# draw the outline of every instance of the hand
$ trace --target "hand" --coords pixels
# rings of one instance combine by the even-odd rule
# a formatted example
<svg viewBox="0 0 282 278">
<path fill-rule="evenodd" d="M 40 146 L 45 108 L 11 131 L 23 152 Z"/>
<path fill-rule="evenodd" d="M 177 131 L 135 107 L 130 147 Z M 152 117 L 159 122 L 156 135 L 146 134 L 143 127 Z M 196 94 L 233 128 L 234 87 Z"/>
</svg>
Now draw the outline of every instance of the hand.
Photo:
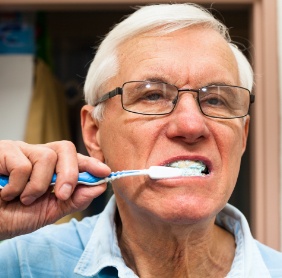
<svg viewBox="0 0 282 278">
<path fill-rule="evenodd" d="M 66 141 L 54 142 L 42 145 L 30 145 L 23 142 L 4 141 L 0 141 L 0 174 L 9 175 L 9 183 L 0 192 L 0 240 L 31 232 L 43 226 L 53 223 L 64 216 L 71 213 L 85 209 L 91 202 L 96 197 L 105 191 L 106 184 L 99 185 L 93 187 L 77 185 L 78 173 L 85 171 L 100 177 L 104 177 L 110 174 L 110 168 L 97 159 L 77 154 L 74 144 Z M 54 189 L 49 184 L 55 171 L 57 175 L 57 179 Z"/>
</svg>

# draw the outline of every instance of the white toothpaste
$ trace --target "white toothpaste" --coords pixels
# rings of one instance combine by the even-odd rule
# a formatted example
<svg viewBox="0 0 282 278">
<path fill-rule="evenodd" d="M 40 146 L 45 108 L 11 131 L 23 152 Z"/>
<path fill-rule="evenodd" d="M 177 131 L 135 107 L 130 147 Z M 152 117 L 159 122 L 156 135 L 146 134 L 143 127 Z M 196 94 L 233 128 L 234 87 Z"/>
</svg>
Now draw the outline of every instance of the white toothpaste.
<svg viewBox="0 0 282 278">
<path fill-rule="evenodd" d="M 203 162 L 199 161 L 184 160 L 180 160 L 172 163 L 168 165 L 173 168 L 177 168 L 182 170 L 182 176 L 201 176 L 205 175 L 206 166 Z"/>
</svg>

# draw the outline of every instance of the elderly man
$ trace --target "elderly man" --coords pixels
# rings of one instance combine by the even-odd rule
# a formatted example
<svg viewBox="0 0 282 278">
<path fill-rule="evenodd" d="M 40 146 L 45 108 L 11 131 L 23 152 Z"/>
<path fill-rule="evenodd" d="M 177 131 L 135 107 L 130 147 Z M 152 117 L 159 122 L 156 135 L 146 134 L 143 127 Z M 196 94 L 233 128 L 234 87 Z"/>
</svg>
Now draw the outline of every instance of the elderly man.
<svg viewBox="0 0 282 278">
<path fill-rule="evenodd" d="M 241 157 L 245 150 L 249 125 L 249 108 L 255 97 L 251 93 L 253 78 L 251 67 L 240 51 L 231 43 L 225 26 L 216 20 L 206 11 L 196 5 L 186 4 L 148 6 L 141 8 L 114 28 L 103 41 L 89 70 L 85 85 L 85 94 L 88 104 L 82 108 L 81 119 L 84 141 L 91 158 L 77 154 L 72 144 L 68 142 L 55 142 L 44 145 L 29 145 L 22 142 L 1 141 L 0 172 L 10 176 L 9 184 L 2 189 L 0 204 L 0 239 L 15 238 L 4 241 L 0 246 L 0 277 L 227 277 L 282 277 L 282 255 L 254 240 L 244 216 L 227 202 L 234 188 L 239 170 Z M 146 176 L 126 177 L 112 182 L 114 195 L 103 212 L 99 215 L 61 225 L 50 225 L 28 235 L 16 236 L 34 231 L 74 211 L 83 209 L 106 188 L 105 184 L 94 187 L 76 185 L 78 171 L 87 171 L 96 176 L 105 177 L 112 171 L 148 168 L 152 166 L 183 167 L 188 169 L 190 164 L 201 165 L 205 170 L 192 175 L 161 179 L 151 179 Z M 58 174 L 54 192 L 49 185 L 54 171 Z"/>
</svg>

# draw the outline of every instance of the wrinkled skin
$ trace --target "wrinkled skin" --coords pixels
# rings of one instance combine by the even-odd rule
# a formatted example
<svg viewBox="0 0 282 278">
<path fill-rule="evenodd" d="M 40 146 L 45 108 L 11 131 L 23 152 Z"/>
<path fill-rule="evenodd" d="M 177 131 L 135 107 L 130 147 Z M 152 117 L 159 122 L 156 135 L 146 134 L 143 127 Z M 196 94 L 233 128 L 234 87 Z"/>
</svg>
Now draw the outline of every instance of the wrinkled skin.
<svg viewBox="0 0 282 278">
<path fill-rule="evenodd" d="M 107 101 L 103 122 L 99 122 L 91 117 L 93 107 L 86 105 L 81 111 L 83 136 L 87 148 L 91 157 L 79 155 L 72 144 L 68 142 L 56 142 L 43 145 L 29 145 L 22 142 L 0 141 L 0 173 L 10 175 L 10 184 L 0 192 L 0 240 L 21 234 L 30 232 L 55 221 L 66 214 L 83 209 L 97 196 L 105 190 L 105 185 L 91 188 L 76 185 L 78 171 L 87 171 L 98 176 L 107 176 L 111 170 L 138 169 L 147 168 L 152 165 L 163 165 L 179 160 L 200 160 L 209 166 L 210 174 L 204 177 L 184 177 L 162 180 L 151 180 L 147 177 L 135 177 L 116 180 L 113 185 L 118 207 L 117 228 L 119 244 L 126 264 L 142 277 L 224 277 L 228 272 L 234 257 L 235 245 L 233 236 L 223 229 L 214 224 L 215 215 L 224 207 L 234 188 L 239 170 L 241 157 L 245 150 L 248 132 L 249 118 L 243 119 L 222 120 L 205 117 L 200 111 L 191 93 L 182 93 L 179 101 L 173 113 L 166 116 L 142 116 L 124 111 L 121 106 L 119 95 Z M 122 44 L 119 49 L 120 68 L 117 75 L 107 83 L 107 89 L 111 90 L 127 81 L 153 79 L 173 84 L 180 88 L 197 88 L 210 84 L 221 84 L 240 85 L 236 61 L 226 42 L 214 31 L 197 27 L 181 30 L 162 37 L 140 36 Z M 50 192 L 49 183 L 54 171 L 59 174 L 54 193 Z"/>
<path fill-rule="evenodd" d="M 248 132 L 249 118 L 228 120 L 208 118 L 201 113 L 192 94 L 182 93 L 176 108 L 172 114 L 164 116 L 147 116 L 130 113 L 122 109 L 119 96 L 108 100 L 106 106 L 103 121 L 98 122 L 89 117 L 93 107 L 85 106 L 82 112 L 82 123 L 86 145 L 90 154 L 103 160 L 113 170 L 148 168 L 152 165 L 163 165 L 179 160 L 202 160 L 210 167 L 210 174 L 204 177 L 188 177 L 160 180 L 151 180 L 146 177 L 135 177 L 117 180 L 113 184 L 120 216 L 120 245 L 127 263 L 140 275 L 150 277 L 146 271 L 156 270 L 155 275 L 165 272 L 162 277 L 185 277 L 184 273 L 193 268 L 193 261 L 196 266 L 202 250 L 206 255 L 218 251 L 215 257 L 227 260 L 224 270 L 220 266 L 220 261 L 201 258 L 208 263 L 202 268 L 214 270 L 206 273 L 195 269 L 198 275 L 214 275 L 218 277 L 227 273 L 233 259 L 235 246 L 233 237 L 225 231 L 214 224 L 215 215 L 224 207 L 234 188 L 239 170 L 241 157 L 245 150 Z M 162 37 L 140 36 L 123 44 L 119 50 L 119 61 L 121 65 L 117 75 L 109 84 L 107 90 L 111 90 L 127 81 L 136 80 L 158 80 L 173 84 L 180 88 L 198 88 L 211 84 L 219 84 L 240 85 L 236 61 L 227 43 L 214 31 L 197 27 L 181 30 Z M 170 273 L 166 267 L 170 261 L 174 272 Z M 189 266 L 178 258 L 189 258 Z M 191 250 L 188 242 L 192 242 L 195 249 Z M 160 258 L 167 263 L 160 264 Z M 179 274 L 174 270 L 179 268 Z"/>
<path fill-rule="evenodd" d="M 103 176 L 108 175 L 110 171 L 107 166 L 97 162 L 96 159 L 77 154 L 75 148 L 72 143 L 64 141 L 50 143 L 46 145 L 29 145 L 23 142 L 1 141 L 0 146 L 1 157 L 0 158 L 0 173 L 10 175 L 9 184 L 4 187 L 0 192 L 0 240 L 31 232 L 55 221 L 70 213 L 83 210 L 90 204 L 93 199 L 102 193 L 105 189 L 105 185 L 94 187 L 89 187 L 77 186 L 76 181 L 77 181 L 78 171 L 88 171 L 99 176 Z M 58 174 L 55 188 L 53 194 L 49 184 L 55 170 Z M 66 184 L 66 188 L 62 187 Z"/>
</svg>

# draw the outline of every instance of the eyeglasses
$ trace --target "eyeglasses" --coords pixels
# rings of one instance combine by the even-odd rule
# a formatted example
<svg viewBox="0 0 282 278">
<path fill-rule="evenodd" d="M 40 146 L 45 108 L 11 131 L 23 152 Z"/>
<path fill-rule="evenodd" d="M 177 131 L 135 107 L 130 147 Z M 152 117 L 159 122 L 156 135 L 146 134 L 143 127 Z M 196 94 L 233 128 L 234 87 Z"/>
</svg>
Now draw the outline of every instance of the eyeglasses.
<svg viewBox="0 0 282 278">
<path fill-rule="evenodd" d="M 203 114 L 209 117 L 227 119 L 240 118 L 246 116 L 249 112 L 250 104 L 254 102 L 255 98 L 255 95 L 245 88 L 237 86 L 225 85 L 212 85 L 203 87 L 199 89 L 179 89 L 174 85 L 163 82 L 141 81 L 131 81 L 123 83 L 122 87 L 118 87 L 103 96 L 95 102 L 94 106 L 95 106 L 117 95 L 121 95 L 121 101 L 123 109 L 129 112 L 145 115 L 163 115 L 170 114 L 174 109 L 179 99 L 179 94 L 182 92 L 188 92 L 194 94 L 200 109 Z"/>
</svg>

